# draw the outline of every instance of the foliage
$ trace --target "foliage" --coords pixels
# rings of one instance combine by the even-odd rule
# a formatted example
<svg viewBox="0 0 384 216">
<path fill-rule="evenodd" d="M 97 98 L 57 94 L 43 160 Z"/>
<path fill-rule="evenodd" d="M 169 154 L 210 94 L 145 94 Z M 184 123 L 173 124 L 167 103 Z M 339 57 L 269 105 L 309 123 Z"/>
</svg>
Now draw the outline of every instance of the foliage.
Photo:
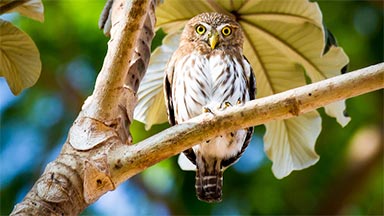
<svg viewBox="0 0 384 216">
<path fill-rule="evenodd" d="M 262 137 L 265 132 L 264 126 L 256 127 L 256 134 L 249 148 L 236 166 L 226 171 L 224 178 L 224 201 L 220 204 L 211 205 L 200 202 L 195 198 L 194 183 L 194 173 L 181 171 L 177 165 L 176 158 L 164 161 L 131 179 L 116 190 L 105 195 L 83 214 L 123 215 L 162 214 L 314 214 L 331 209 L 329 203 L 338 203 L 336 207 L 343 214 L 365 215 L 370 214 L 384 215 L 383 204 L 383 172 L 382 153 L 379 158 L 379 162 L 373 163 L 369 172 L 360 172 L 354 178 L 349 178 L 350 171 L 362 164 L 362 152 L 368 152 L 368 146 L 374 145 L 370 138 L 361 140 L 356 145 L 355 140 L 370 131 L 376 131 L 383 123 L 383 91 L 378 91 L 347 100 L 349 114 L 354 119 L 343 129 L 332 119 L 323 114 L 322 132 L 317 141 L 316 150 L 321 156 L 321 160 L 315 165 L 303 171 L 293 173 L 282 180 L 277 180 L 270 170 L 271 165 L 263 151 Z M 80 109 L 85 98 L 92 92 L 95 78 L 102 65 L 108 39 L 97 28 L 97 20 L 103 6 L 103 1 L 79 0 L 75 1 L 45 1 L 45 24 L 32 22 L 17 15 L 12 17 L 12 22 L 27 32 L 34 40 L 41 53 L 42 69 L 41 77 L 34 87 L 27 90 L 16 97 L 11 94 L 4 80 L 0 80 L 1 143 L 0 150 L 0 214 L 9 214 L 15 203 L 20 201 L 41 173 L 46 164 L 57 156 L 66 137 L 69 128 Z M 325 23 L 332 31 L 350 58 L 350 71 L 383 61 L 383 18 L 381 2 L 371 1 L 319 1 Z M 134 142 L 139 141 L 166 128 L 168 124 L 154 126 L 150 131 L 146 131 L 143 124 L 135 122 L 132 127 Z M 164 34 L 157 34 L 154 47 L 160 44 Z M 353 179 L 360 180 L 360 184 L 353 184 Z M 356 156 L 356 146 L 362 148 Z M 369 161 L 374 155 L 365 157 Z"/>
<path fill-rule="evenodd" d="M 274 1 L 265 0 L 253 1 L 215 1 L 195 0 L 192 6 L 181 0 L 167 0 L 156 9 L 157 27 L 162 29 L 168 34 L 159 48 L 155 50 L 150 62 L 148 72 L 142 82 L 138 93 L 139 101 L 135 111 L 135 118 L 144 123 L 149 127 L 154 124 L 162 123 L 166 120 L 165 105 L 163 98 L 162 81 L 164 68 L 173 51 L 177 48 L 180 31 L 188 20 L 200 13 L 208 11 L 215 11 L 232 16 L 237 20 L 244 30 L 244 54 L 251 64 L 256 77 L 257 89 L 257 98 L 264 97 L 306 84 L 306 76 L 314 82 L 338 75 L 348 62 L 348 58 L 342 49 L 334 43 L 332 34 L 323 26 L 322 15 L 317 3 L 312 3 L 306 0 L 296 0 Z M 277 179 L 285 177 L 295 170 L 301 170 L 314 164 L 320 159 L 314 149 L 316 140 L 321 130 L 321 118 L 316 110 L 287 120 L 274 121 L 266 123 L 266 133 L 264 137 L 264 146 L 266 154 L 273 163 L 272 170 Z M 345 101 L 339 101 L 325 106 L 325 112 L 330 116 L 335 117 L 340 124 L 344 127 L 351 119 L 344 116 Z"/>
<path fill-rule="evenodd" d="M 5 77 L 12 91 L 15 95 L 19 94 L 22 90 L 35 84 L 40 75 L 41 68 L 41 64 L 39 52 L 36 46 L 30 37 L 25 33 L 13 25 L 9 22 L 0 19 L 0 34 L 1 38 L 0 43 L 0 75 Z M 41 22 L 44 21 L 42 0 L 16 1 L 18 0 L 7 0 L 0 3 L 0 15 L 8 12 L 17 12 L 22 15 Z"/>
</svg>

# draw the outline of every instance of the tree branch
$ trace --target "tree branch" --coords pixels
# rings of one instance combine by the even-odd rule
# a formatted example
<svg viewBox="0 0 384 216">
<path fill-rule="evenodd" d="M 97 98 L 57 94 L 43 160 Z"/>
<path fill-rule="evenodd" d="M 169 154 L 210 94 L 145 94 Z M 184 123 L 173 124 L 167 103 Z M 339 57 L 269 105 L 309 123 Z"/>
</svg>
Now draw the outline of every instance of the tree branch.
<svg viewBox="0 0 384 216">
<path fill-rule="evenodd" d="M 344 74 L 319 82 L 293 89 L 277 94 L 247 102 L 242 106 L 231 107 L 214 115 L 207 113 L 194 118 L 189 121 L 172 127 L 145 140 L 132 146 L 122 146 L 111 149 L 108 155 L 108 163 L 111 168 L 111 175 L 115 185 L 120 184 L 132 176 L 157 163 L 195 145 L 195 144 L 211 138 L 218 134 L 262 124 L 270 121 L 285 119 L 309 112 L 326 105 L 340 100 L 349 98 L 380 89 L 384 88 L 384 63 L 379 64 Z"/>
</svg>

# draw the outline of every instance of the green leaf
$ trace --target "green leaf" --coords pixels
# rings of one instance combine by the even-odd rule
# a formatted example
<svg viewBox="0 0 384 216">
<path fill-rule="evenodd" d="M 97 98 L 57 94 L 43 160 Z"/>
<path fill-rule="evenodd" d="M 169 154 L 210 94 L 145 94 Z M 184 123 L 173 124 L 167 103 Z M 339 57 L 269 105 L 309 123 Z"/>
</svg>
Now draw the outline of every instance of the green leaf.
<svg viewBox="0 0 384 216">
<path fill-rule="evenodd" d="M 255 73 L 257 85 L 257 99 L 306 84 L 305 73 L 314 82 L 322 80 L 340 74 L 343 67 L 348 64 L 348 58 L 341 48 L 331 45 L 328 51 L 324 54 L 326 44 L 325 37 L 325 31 L 322 21 L 322 15 L 317 3 L 312 3 L 306 0 L 286 0 L 282 1 L 260 0 L 239 1 L 221 0 L 197 0 L 192 4 L 182 0 L 167 0 L 156 9 L 157 28 L 162 28 L 167 33 L 171 34 L 179 31 L 189 19 L 198 14 L 210 11 L 215 11 L 229 15 L 235 15 L 238 21 L 244 30 L 245 40 L 243 52 L 250 62 Z M 315 142 L 321 130 L 321 120 L 317 112 L 313 112 L 286 120 L 278 121 L 266 124 L 267 130 L 264 140 L 267 153 L 269 157 L 273 162 L 273 171 L 277 178 L 282 178 L 294 170 L 300 170 L 313 164 L 318 160 L 318 156 L 315 152 L 314 147 Z M 336 117 L 338 122 L 343 126 L 347 124 L 350 119 L 344 116 L 345 101 L 339 101 L 325 107 L 326 114 Z M 169 46 L 165 40 L 162 46 Z M 150 116 L 150 110 L 145 114 Z M 152 78 L 147 78 L 147 83 Z"/>
<path fill-rule="evenodd" d="M 44 8 L 42 3 L 41 0 L 30 0 L 25 3 L 7 12 L 17 12 L 21 14 L 22 15 L 41 22 L 44 22 Z"/>
<path fill-rule="evenodd" d="M 25 33 L 7 21 L 1 20 L 0 21 L 0 76 L 4 76 L 13 94 L 17 95 L 25 88 L 30 87 L 36 83 L 40 75 L 41 69 L 41 64 L 39 52 L 36 46 L 30 37 Z"/>
</svg>

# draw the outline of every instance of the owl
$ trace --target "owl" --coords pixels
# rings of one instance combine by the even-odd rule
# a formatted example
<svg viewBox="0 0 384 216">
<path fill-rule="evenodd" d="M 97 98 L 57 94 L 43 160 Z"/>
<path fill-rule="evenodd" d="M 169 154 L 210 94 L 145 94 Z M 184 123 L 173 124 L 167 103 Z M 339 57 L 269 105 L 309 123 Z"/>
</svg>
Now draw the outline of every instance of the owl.
<svg viewBox="0 0 384 216">
<path fill-rule="evenodd" d="M 244 39 L 243 32 L 240 26 L 233 17 L 213 12 L 211 13 L 203 13 L 194 17 L 188 21 L 181 35 L 179 46 L 170 59 L 165 69 L 164 86 L 164 91 L 169 122 L 172 125 L 179 124 L 205 112 L 214 113 L 232 106 L 240 105 L 255 98 L 255 78 L 250 64 L 244 56 L 242 50 Z M 222 198 L 223 171 L 238 160 L 250 142 L 253 132 L 253 128 L 246 128 L 228 133 L 224 133 L 200 143 L 182 153 L 196 166 L 196 181 L 195 188 L 198 199 L 207 202 L 220 202 Z"/>
</svg>

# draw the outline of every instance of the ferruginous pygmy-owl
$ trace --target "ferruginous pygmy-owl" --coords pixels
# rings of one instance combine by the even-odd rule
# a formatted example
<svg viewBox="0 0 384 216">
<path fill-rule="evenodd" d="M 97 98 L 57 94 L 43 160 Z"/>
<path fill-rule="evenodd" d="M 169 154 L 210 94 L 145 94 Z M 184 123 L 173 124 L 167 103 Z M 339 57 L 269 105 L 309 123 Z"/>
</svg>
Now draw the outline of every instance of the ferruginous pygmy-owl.
<svg viewBox="0 0 384 216">
<path fill-rule="evenodd" d="M 172 56 L 165 69 L 164 88 L 169 121 L 173 125 L 181 123 L 204 112 L 214 112 L 234 105 L 238 105 L 255 98 L 255 79 L 251 66 L 243 54 L 243 32 L 240 25 L 231 17 L 218 13 L 203 13 L 192 18 L 186 25 L 182 33 L 179 46 Z M 196 165 L 196 191 L 198 199 L 208 202 L 219 202 L 222 198 L 223 171 L 238 160 L 248 145 L 253 133 L 253 127 L 221 134 L 202 143 L 197 143 L 194 147 L 183 152 L 192 163 Z"/>
</svg>

